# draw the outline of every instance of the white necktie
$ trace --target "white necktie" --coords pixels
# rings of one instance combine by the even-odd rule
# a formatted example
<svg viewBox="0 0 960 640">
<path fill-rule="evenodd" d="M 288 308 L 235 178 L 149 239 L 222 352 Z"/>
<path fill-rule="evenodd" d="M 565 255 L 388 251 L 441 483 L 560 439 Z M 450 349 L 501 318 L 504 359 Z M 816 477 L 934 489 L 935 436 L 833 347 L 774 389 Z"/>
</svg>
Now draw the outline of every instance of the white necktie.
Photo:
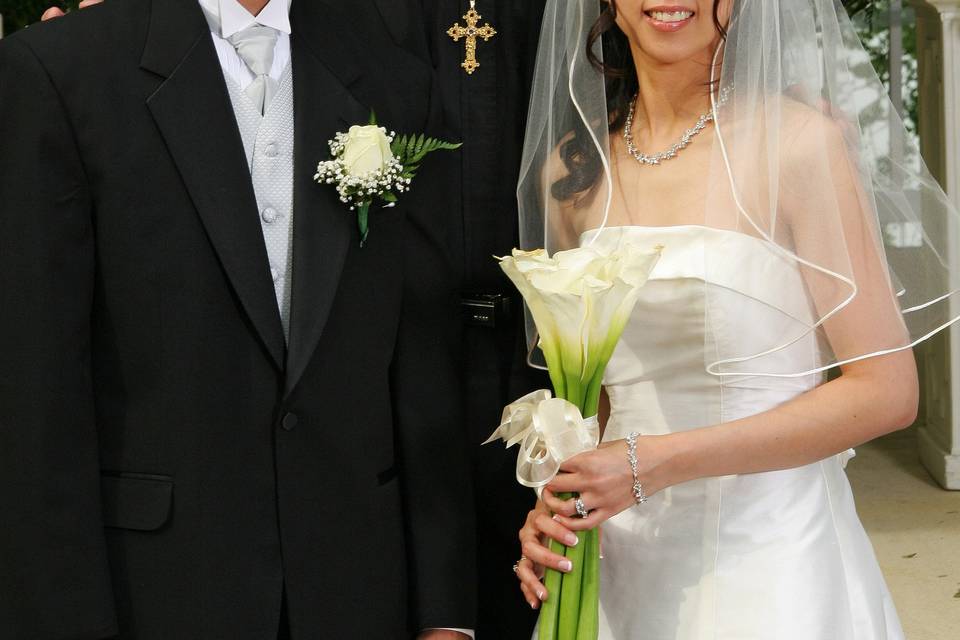
<svg viewBox="0 0 960 640">
<path fill-rule="evenodd" d="M 269 75 L 273 64 L 275 47 L 278 37 L 278 32 L 270 27 L 255 24 L 234 34 L 227 39 L 234 47 L 241 58 L 256 78 L 246 89 L 245 93 L 259 110 L 264 115 L 277 89 L 277 83 Z"/>
</svg>

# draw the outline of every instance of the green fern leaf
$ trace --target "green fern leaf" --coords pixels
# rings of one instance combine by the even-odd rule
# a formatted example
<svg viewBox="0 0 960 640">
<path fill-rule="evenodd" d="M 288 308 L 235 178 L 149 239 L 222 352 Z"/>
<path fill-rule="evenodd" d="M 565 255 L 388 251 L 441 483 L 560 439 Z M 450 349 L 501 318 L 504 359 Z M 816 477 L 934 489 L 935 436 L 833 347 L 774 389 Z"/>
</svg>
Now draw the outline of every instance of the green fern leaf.
<svg viewBox="0 0 960 640">
<path fill-rule="evenodd" d="M 406 146 L 407 146 L 407 136 L 402 136 L 395 139 L 391 145 L 391 150 L 393 154 L 401 163 L 404 162 Z"/>
</svg>

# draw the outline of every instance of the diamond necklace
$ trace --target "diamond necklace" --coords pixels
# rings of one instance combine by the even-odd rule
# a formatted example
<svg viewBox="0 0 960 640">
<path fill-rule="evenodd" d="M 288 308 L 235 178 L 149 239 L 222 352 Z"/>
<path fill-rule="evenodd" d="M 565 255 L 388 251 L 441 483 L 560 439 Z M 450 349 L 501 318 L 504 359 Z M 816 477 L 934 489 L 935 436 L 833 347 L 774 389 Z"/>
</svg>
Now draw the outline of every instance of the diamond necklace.
<svg viewBox="0 0 960 640">
<path fill-rule="evenodd" d="M 631 101 L 623 131 L 623 137 L 626 143 L 628 153 L 636 159 L 640 164 L 656 166 L 667 160 L 675 158 L 681 150 L 685 148 L 691 143 L 692 139 L 704 130 L 709 122 L 713 121 L 714 117 L 712 109 L 699 117 L 695 125 L 691 128 L 686 130 L 679 141 L 664 151 L 650 155 L 638 151 L 634 143 L 632 132 L 635 110 L 639 97 L 638 92 Z M 723 105 L 727 100 L 732 87 L 728 86 L 723 89 L 718 96 L 716 104 L 717 108 Z"/>
</svg>

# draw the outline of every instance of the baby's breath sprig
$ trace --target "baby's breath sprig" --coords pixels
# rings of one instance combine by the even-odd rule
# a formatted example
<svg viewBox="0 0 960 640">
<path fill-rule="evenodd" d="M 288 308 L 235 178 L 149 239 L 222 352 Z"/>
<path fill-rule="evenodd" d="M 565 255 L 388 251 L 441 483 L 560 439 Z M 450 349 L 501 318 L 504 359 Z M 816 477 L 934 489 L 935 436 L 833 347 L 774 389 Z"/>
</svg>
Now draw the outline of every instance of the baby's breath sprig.
<svg viewBox="0 0 960 640">
<path fill-rule="evenodd" d="M 413 180 L 424 159 L 428 154 L 438 150 L 455 150 L 461 145 L 419 135 L 405 135 L 398 138 L 396 133 L 377 126 L 375 114 L 371 114 L 370 124 L 366 127 L 352 127 L 349 133 L 338 132 L 328 143 L 332 159 L 319 163 L 314 178 L 318 183 L 335 185 L 341 202 L 348 205 L 351 211 L 357 210 L 362 247 L 365 243 L 369 232 L 369 211 L 375 200 L 380 199 L 386 208 L 392 206 L 400 199 L 398 195 L 409 191 Z M 381 158 L 379 168 L 358 173 L 352 171 L 346 160 L 348 148 L 354 141 L 353 133 L 364 129 L 369 136 L 372 128 L 374 137 L 379 136 L 389 147 L 390 153 Z"/>
</svg>

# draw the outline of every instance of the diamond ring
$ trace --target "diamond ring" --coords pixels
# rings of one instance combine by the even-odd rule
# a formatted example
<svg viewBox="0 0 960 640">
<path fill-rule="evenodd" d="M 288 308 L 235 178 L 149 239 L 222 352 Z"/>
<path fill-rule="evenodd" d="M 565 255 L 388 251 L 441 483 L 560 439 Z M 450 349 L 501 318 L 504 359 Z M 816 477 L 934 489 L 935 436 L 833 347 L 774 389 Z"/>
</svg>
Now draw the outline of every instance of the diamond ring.
<svg viewBox="0 0 960 640">
<path fill-rule="evenodd" d="M 589 516 L 589 512 L 585 506 L 584 503 L 580 497 L 575 498 L 575 508 L 578 515 L 582 518 L 586 518 Z"/>
<path fill-rule="evenodd" d="M 518 573 L 520 563 L 528 559 L 523 554 L 520 559 L 513 565 L 512 569 L 514 573 Z"/>
</svg>

